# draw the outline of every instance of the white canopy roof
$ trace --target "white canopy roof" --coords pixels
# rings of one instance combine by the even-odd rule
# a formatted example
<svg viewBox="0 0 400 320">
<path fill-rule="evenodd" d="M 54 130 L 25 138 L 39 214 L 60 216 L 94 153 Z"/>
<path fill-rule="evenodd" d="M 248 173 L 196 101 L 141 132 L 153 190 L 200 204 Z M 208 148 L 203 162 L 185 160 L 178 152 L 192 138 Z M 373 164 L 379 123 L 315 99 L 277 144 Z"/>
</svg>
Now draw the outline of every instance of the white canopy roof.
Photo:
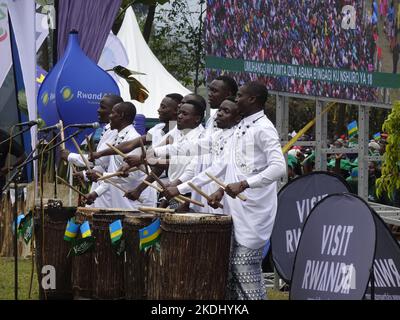
<svg viewBox="0 0 400 320">
<path fill-rule="evenodd" d="M 126 11 L 123 23 L 117 36 L 124 47 L 129 61 L 127 65 L 122 65 L 131 70 L 144 73 L 147 75 L 135 75 L 135 78 L 143 84 L 149 92 L 149 96 L 143 104 L 135 100 L 132 101 L 136 107 L 138 114 L 143 114 L 148 118 L 158 118 L 157 110 L 162 99 L 169 93 L 178 93 L 182 95 L 186 95 L 191 92 L 180 84 L 164 67 L 150 49 L 144 39 L 141 32 L 132 8 L 130 7 Z M 121 79 L 118 83 L 121 93 L 122 98 L 126 101 L 130 101 L 129 88 L 127 82 Z"/>
</svg>

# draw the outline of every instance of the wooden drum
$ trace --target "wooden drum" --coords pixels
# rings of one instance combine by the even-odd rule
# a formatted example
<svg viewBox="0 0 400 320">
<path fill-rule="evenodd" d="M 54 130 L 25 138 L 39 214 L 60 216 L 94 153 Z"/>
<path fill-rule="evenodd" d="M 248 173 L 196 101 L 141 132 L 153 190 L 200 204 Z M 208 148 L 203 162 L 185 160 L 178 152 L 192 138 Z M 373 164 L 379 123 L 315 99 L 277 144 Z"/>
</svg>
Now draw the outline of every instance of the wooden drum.
<svg viewBox="0 0 400 320">
<path fill-rule="evenodd" d="M 112 300 L 125 299 L 124 268 L 124 254 L 118 256 L 115 252 L 110 240 L 109 225 L 117 219 L 120 219 L 124 225 L 124 218 L 126 214 L 132 212 L 132 210 L 116 209 L 107 209 L 105 210 L 100 210 L 93 215 L 93 233 L 96 239 L 96 243 L 95 258 L 96 262 L 94 266 L 94 290 L 93 294 L 95 299 L 105 299 Z"/>
<path fill-rule="evenodd" d="M 89 299 L 93 299 L 94 270 L 94 266 L 95 262 L 94 253 L 95 249 L 93 249 L 88 251 L 81 255 L 72 257 L 72 270 L 71 277 L 73 298 L 78 300 Z M 88 221 L 92 229 L 93 221 L 93 215 L 96 210 L 92 210 L 94 208 L 78 207 L 76 212 L 75 217 L 76 222 L 80 224 L 84 222 L 84 221 Z"/>
<path fill-rule="evenodd" d="M 189 213 L 187 214 L 164 214 L 161 219 L 161 239 L 160 245 L 161 249 L 159 253 L 154 254 L 154 258 L 149 259 L 148 299 L 225 299 L 229 263 L 232 223 L 231 217 L 223 215 L 199 214 Z"/>
<path fill-rule="evenodd" d="M 126 214 L 123 227 L 126 241 L 126 261 L 124 266 L 125 280 L 125 295 L 127 300 L 141 300 L 147 298 L 147 278 L 149 255 L 139 250 L 139 244 L 140 240 L 139 235 L 139 230 L 149 225 L 153 221 L 154 215 L 145 213 L 138 213 L 136 214 Z"/>
<path fill-rule="evenodd" d="M 71 258 L 67 258 L 70 248 L 69 243 L 64 240 L 64 235 L 66 226 L 69 219 L 74 216 L 77 207 L 51 207 L 45 206 L 43 215 L 39 207 L 35 209 L 35 226 L 36 260 L 39 282 L 39 295 L 40 299 L 72 299 L 71 276 L 71 271 L 72 267 Z M 42 266 L 49 265 L 55 267 L 56 277 L 55 289 L 51 289 L 43 290 L 42 283 Z"/>
</svg>

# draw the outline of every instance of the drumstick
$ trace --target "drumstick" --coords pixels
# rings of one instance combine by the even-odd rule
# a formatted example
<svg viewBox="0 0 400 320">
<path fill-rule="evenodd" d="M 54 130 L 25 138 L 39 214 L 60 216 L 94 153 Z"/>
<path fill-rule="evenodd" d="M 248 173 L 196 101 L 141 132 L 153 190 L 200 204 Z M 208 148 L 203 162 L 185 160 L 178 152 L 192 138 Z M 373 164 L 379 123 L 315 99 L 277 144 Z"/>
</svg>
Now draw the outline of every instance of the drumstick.
<svg viewBox="0 0 400 320">
<path fill-rule="evenodd" d="M 153 188 L 159 192 L 163 192 L 163 189 L 159 188 L 161 187 L 156 186 L 149 182 L 145 180 L 143 180 L 143 184 L 144 183 L 148 186 Z"/>
<path fill-rule="evenodd" d="M 65 185 L 72 189 L 72 190 L 76 192 L 86 199 L 87 199 L 86 195 L 84 194 L 73 186 L 71 185 L 66 181 L 62 178 L 57 175 L 56 177 Z"/>
<path fill-rule="evenodd" d="M 189 198 L 182 195 L 179 195 L 175 197 L 186 202 L 190 202 L 191 203 L 199 206 L 204 207 L 204 204 L 195 200 Z M 166 187 L 159 177 L 152 172 L 150 172 L 150 174 L 164 190 L 167 189 Z"/>
<path fill-rule="evenodd" d="M 124 158 L 124 159 L 128 157 L 127 155 L 122 152 L 114 146 L 108 143 L 105 144 L 114 151 L 123 158 Z M 148 174 L 146 175 L 150 174 L 148 172 L 148 170 L 146 166 L 146 171 L 142 169 L 139 167 L 138 166 L 138 170 L 143 171 L 141 172 Z"/>
<path fill-rule="evenodd" d="M 152 211 L 156 212 L 169 213 L 174 213 L 175 211 L 174 209 L 164 208 L 148 207 L 138 207 L 138 210 L 145 212 Z"/>
<path fill-rule="evenodd" d="M 182 195 L 178 195 L 177 198 L 178 198 L 185 201 L 186 202 L 187 202 L 197 205 L 201 207 L 204 207 L 204 204 L 198 201 L 187 197 Z"/>
<path fill-rule="evenodd" d="M 63 121 L 61 120 L 59 120 L 60 130 L 60 134 L 61 140 L 65 140 L 64 129 L 63 125 Z M 65 150 L 65 144 L 63 141 L 60 146 L 61 150 Z"/>
<path fill-rule="evenodd" d="M 111 181 L 105 181 L 105 182 L 110 184 L 117 188 L 118 189 L 124 192 L 125 193 L 127 193 L 127 191 L 115 183 Z M 97 172 L 94 173 L 100 178 L 103 176 Z"/>
<path fill-rule="evenodd" d="M 129 192 L 125 190 L 125 189 L 121 187 L 117 184 L 109 180 L 108 181 L 104 181 L 105 183 L 109 183 L 110 184 L 116 188 L 120 190 L 125 194 Z M 99 177 L 103 177 L 98 173 L 96 171 L 96 175 Z M 138 199 L 136 200 L 142 203 L 144 201 L 140 199 Z"/>
<path fill-rule="evenodd" d="M 60 130 L 60 136 L 62 141 L 66 140 L 65 139 L 64 131 L 63 122 L 62 120 L 59 120 Z M 60 148 L 61 150 L 65 150 L 66 148 L 65 149 L 65 144 L 64 142 L 60 144 Z M 62 162 L 66 165 L 69 163 L 67 162 L 69 161 L 65 160 Z"/>
<path fill-rule="evenodd" d="M 212 202 L 212 200 L 209 195 L 208 195 L 204 192 L 198 187 L 192 183 L 190 182 L 188 182 L 188 185 L 202 196 L 209 202 Z M 216 202 L 219 208 L 223 209 L 223 205 L 219 202 Z"/>
<path fill-rule="evenodd" d="M 150 172 L 150 174 L 165 191 L 166 187 L 165 185 L 157 175 L 152 172 Z"/>
<path fill-rule="evenodd" d="M 142 182 L 146 184 L 146 185 L 155 189 L 159 192 L 163 192 L 163 189 L 159 188 L 161 187 L 156 186 L 149 182 L 145 180 Z M 177 197 L 174 197 L 174 199 L 180 203 L 184 203 L 185 201 Z"/>
<path fill-rule="evenodd" d="M 140 146 L 142 151 L 143 157 L 144 165 L 146 172 L 147 175 L 149 175 L 149 170 L 148 166 L 149 167 L 146 157 L 146 153 L 144 145 L 142 139 L 140 139 Z"/>
<path fill-rule="evenodd" d="M 91 146 L 89 137 L 87 135 L 85 136 L 88 147 L 88 150 L 91 154 L 93 151 Z"/>
<path fill-rule="evenodd" d="M 120 171 L 119 171 L 116 172 L 108 175 L 101 176 L 101 178 L 98 178 L 97 181 L 100 181 L 109 179 L 116 176 L 120 176 L 120 175 L 124 173 Z"/>
<path fill-rule="evenodd" d="M 128 156 L 122 152 L 114 146 L 108 143 L 105 144 L 114 151 L 123 158 L 125 159 Z"/>
<path fill-rule="evenodd" d="M 72 162 L 70 163 L 73 173 L 76 174 L 77 172 L 77 171 L 73 163 Z M 82 180 L 80 179 L 78 179 L 80 183 L 82 188 L 83 188 L 84 190 L 85 186 Z"/>
<path fill-rule="evenodd" d="M 125 172 L 119 171 L 116 172 L 108 175 L 101 176 L 101 178 L 98 178 L 97 181 L 100 181 L 109 179 L 116 176 L 119 176 Z M 129 168 L 128 172 L 133 172 L 138 170 L 138 168 L 134 167 L 130 169 Z"/>
<path fill-rule="evenodd" d="M 90 168 L 90 165 L 88 161 L 84 156 L 78 144 L 74 138 L 71 139 L 75 146 L 82 159 L 86 166 L 88 170 L 92 170 Z"/>
<path fill-rule="evenodd" d="M 226 186 L 224 183 L 217 178 L 207 172 L 204 173 L 211 179 L 225 190 Z M 237 196 L 240 200 L 244 201 L 248 200 L 247 199 L 244 195 L 240 194 L 237 195 Z"/>
</svg>

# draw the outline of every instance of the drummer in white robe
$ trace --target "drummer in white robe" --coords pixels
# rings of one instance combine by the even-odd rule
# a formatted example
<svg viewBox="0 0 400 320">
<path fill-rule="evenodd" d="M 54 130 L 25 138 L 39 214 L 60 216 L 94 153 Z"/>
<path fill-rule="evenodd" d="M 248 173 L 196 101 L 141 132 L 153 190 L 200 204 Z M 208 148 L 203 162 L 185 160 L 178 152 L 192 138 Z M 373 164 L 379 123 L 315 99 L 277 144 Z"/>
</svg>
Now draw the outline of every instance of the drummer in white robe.
<svg viewBox="0 0 400 320">
<path fill-rule="evenodd" d="M 117 130 L 118 133 L 114 140 L 113 145 L 117 145 L 123 142 L 131 140 L 140 137 L 139 133 L 134 129 L 133 123 L 136 113 L 136 108 L 131 102 L 123 102 L 114 106 L 110 115 L 110 122 L 111 128 Z M 111 201 L 108 207 L 130 209 L 137 209 L 137 207 L 143 205 L 154 206 L 155 202 L 155 194 L 153 190 L 147 189 L 142 195 L 142 202 L 129 200 L 123 191 L 107 182 L 109 180 L 105 180 L 90 196 L 96 198 L 109 190 L 111 194 Z M 146 176 L 142 171 L 138 170 L 139 171 L 131 172 L 126 178 L 120 177 L 116 177 L 109 179 L 114 183 L 124 190 L 129 191 L 137 187 L 143 180 Z M 117 172 L 124 163 L 123 158 L 119 155 L 111 155 L 107 171 L 105 174 L 111 174 Z M 140 156 L 141 152 L 142 152 L 140 148 L 136 148 L 127 155 L 136 155 Z"/>
<path fill-rule="evenodd" d="M 185 171 L 178 180 L 177 187 L 172 186 L 168 189 L 169 197 L 192 192 L 192 199 L 198 200 L 204 204 L 203 208 L 196 205 L 190 205 L 195 212 L 201 212 L 219 214 L 223 213 L 222 209 L 209 206 L 206 199 L 202 197 L 195 191 L 191 189 L 187 182 L 191 182 L 195 185 L 200 184 L 204 184 L 202 180 L 197 181 L 196 176 L 216 162 L 224 162 L 228 155 L 232 137 L 235 130 L 235 126 L 241 121 L 241 116 L 234 97 L 229 97 L 221 103 L 215 120 L 218 130 L 212 136 L 208 135 L 198 141 L 198 147 L 200 151 L 199 156 L 195 157 L 187 167 Z M 219 187 L 213 181 L 203 186 L 202 191 L 209 195 L 216 191 Z"/>
<path fill-rule="evenodd" d="M 208 87 L 208 100 L 211 111 L 211 115 L 207 121 L 205 125 L 205 137 L 212 135 L 219 130 L 218 126 L 216 122 L 217 115 L 217 111 L 222 103 L 226 98 L 231 96 L 235 97 L 237 92 L 238 88 L 236 81 L 232 78 L 223 74 L 222 76 L 219 76 L 212 81 L 211 82 Z"/>
<path fill-rule="evenodd" d="M 228 293 L 228 299 L 265 299 L 266 295 L 261 266 L 263 249 L 271 234 L 277 207 L 277 181 L 286 174 L 286 165 L 277 131 L 271 122 L 265 115 L 263 109 L 269 93 L 263 84 L 256 82 L 250 82 L 239 88 L 236 101 L 244 118 L 236 128 L 232 139 L 228 158 L 211 166 L 206 171 L 212 175 L 217 176 L 227 184 L 225 191 L 221 188 L 211 196 L 212 200 L 209 204 L 215 206 L 216 201 L 221 201 L 225 193 L 224 212 L 232 215 L 234 230 L 234 238 L 231 253 Z M 201 180 L 204 184 L 210 181 L 203 171 L 197 178 L 198 186 L 202 186 Z M 248 201 L 242 201 L 235 196 L 241 193 L 246 197 Z"/>
<path fill-rule="evenodd" d="M 114 140 L 117 134 L 117 130 L 112 130 L 109 123 L 109 116 L 114 105 L 124 101 L 120 96 L 112 95 L 105 95 L 100 101 L 99 107 L 97 111 L 98 115 L 98 120 L 101 124 L 105 124 L 102 130 L 99 142 L 96 148 L 97 152 L 108 148 L 106 143 L 113 143 Z M 102 174 L 107 170 L 109 163 L 109 157 L 105 157 L 95 161 L 93 168 L 89 171 L 85 170 L 77 173 L 76 175 L 86 180 L 92 181 L 91 190 L 92 192 L 100 185 L 97 181 L 97 176 L 94 175 L 94 171 Z M 85 164 L 79 154 L 70 152 L 66 149 L 61 151 L 61 157 L 74 165 L 81 167 L 85 167 Z M 109 192 L 104 192 L 101 197 L 97 197 L 94 201 L 88 201 L 87 204 L 93 207 L 102 208 L 108 207 L 111 200 L 111 196 Z M 87 158 L 89 156 L 83 155 Z"/>
<path fill-rule="evenodd" d="M 155 167 L 159 163 L 163 164 L 168 163 L 168 178 L 170 182 L 175 181 L 181 176 L 190 162 L 198 153 L 196 142 L 203 137 L 204 129 L 201 123 L 204 117 L 205 107 L 201 104 L 194 100 L 190 100 L 180 106 L 178 113 L 177 126 L 178 131 L 172 144 L 163 145 L 148 150 L 147 158 Z"/>
</svg>

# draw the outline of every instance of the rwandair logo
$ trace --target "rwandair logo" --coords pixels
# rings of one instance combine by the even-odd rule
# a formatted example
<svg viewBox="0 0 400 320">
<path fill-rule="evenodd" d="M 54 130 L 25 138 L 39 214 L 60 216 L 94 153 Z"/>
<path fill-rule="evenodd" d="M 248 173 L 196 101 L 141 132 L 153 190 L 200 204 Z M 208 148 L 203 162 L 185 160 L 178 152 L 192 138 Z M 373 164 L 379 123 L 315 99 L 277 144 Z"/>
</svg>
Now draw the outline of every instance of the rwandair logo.
<svg viewBox="0 0 400 320">
<path fill-rule="evenodd" d="M 74 96 L 71 89 L 68 87 L 66 86 L 62 88 L 60 92 L 62 96 L 62 97 L 66 102 L 71 100 Z"/>
<path fill-rule="evenodd" d="M 49 96 L 48 92 L 44 92 L 41 98 L 43 105 L 47 106 L 45 105 L 47 105 L 49 100 Z"/>
</svg>

